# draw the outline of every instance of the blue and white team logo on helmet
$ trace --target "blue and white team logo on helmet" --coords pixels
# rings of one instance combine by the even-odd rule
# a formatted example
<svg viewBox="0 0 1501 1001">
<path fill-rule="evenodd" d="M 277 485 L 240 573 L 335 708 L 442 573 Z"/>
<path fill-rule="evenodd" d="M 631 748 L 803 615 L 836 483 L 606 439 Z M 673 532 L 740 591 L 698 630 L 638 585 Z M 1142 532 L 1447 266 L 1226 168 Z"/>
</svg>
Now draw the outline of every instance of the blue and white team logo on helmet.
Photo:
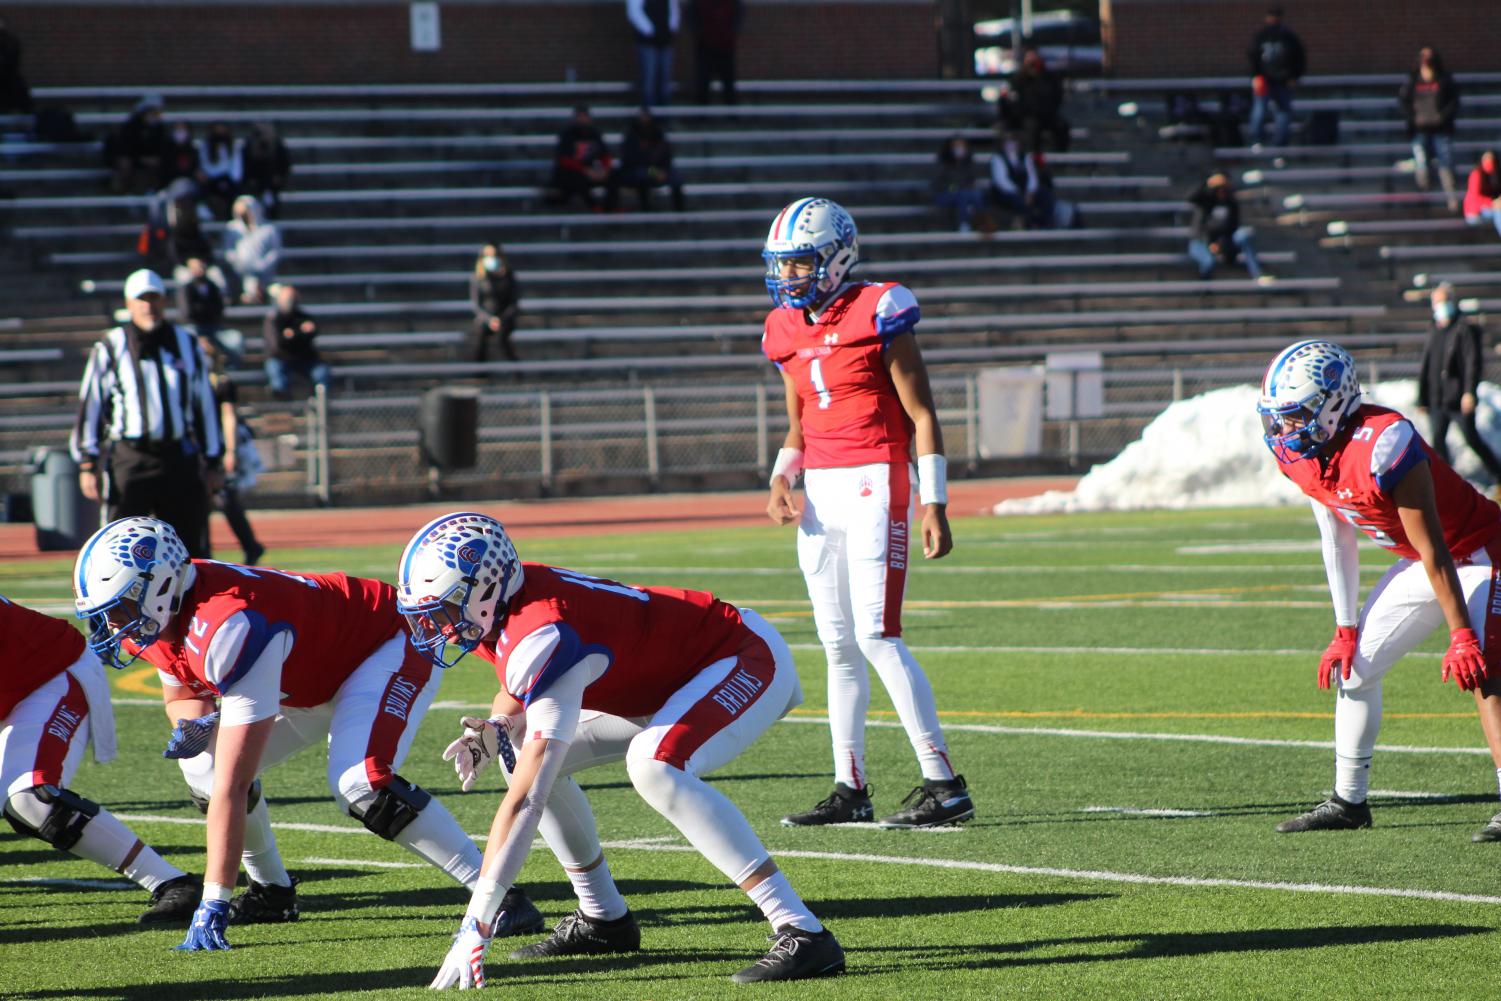
<svg viewBox="0 0 1501 1001">
<path fill-rule="evenodd" d="M 1354 359 L 1347 351 L 1331 341 L 1311 340 L 1296 343 L 1283 350 L 1273 359 L 1263 379 L 1258 409 L 1263 421 L 1265 442 L 1279 462 L 1290 463 L 1319 453 L 1335 436 L 1360 405 L 1362 394 Z"/>
<path fill-rule="evenodd" d="M 128 638 L 140 650 L 152 644 L 180 608 L 182 597 L 196 576 L 185 546 L 171 526 L 155 518 L 135 517 L 118 520 L 99 530 L 84 544 L 76 561 L 74 576 L 75 608 L 77 616 L 90 622 L 89 647 L 106 663 L 123 669 L 140 655 L 122 650 L 122 641 Z"/>
<path fill-rule="evenodd" d="M 450 668 L 477 645 L 503 617 L 506 606 L 523 584 L 523 569 L 514 547 L 500 521 L 475 512 L 457 512 L 435 519 L 416 533 L 403 552 L 398 567 L 398 607 L 410 626 L 412 644 L 439 667 Z"/>
<path fill-rule="evenodd" d="M 806 197 L 790 203 L 777 214 L 768 233 L 762 254 L 766 267 L 765 282 L 774 305 L 784 308 L 806 308 L 821 303 L 845 283 L 850 272 L 859 261 L 858 234 L 853 218 L 838 204 L 826 198 Z M 811 275 L 786 279 L 781 272 L 782 261 L 794 258 L 811 258 L 814 266 Z"/>
</svg>

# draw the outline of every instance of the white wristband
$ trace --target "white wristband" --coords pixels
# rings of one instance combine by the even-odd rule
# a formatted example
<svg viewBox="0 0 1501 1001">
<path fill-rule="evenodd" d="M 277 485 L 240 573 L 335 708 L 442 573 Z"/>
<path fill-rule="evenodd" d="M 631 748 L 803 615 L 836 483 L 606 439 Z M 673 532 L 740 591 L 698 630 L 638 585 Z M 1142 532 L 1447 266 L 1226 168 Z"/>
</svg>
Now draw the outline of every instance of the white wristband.
<svg viewBox="0 0 1501 1001">
<path fill-rule="evenodd" d="M 229 901 L 232 897 L 232 888 L 214 882 L 206 882 L 203 886 L 202 900 L 207 901 Z"/>
<path fill-rule="evenodd" d="M 496 881 L 481 877 L 473 892 L 465 914 L 465 918 L 474 918 L 482 927 L 489 928 L 496 918 L 502 902 L 506 888 L 500 887 Z"/>
<path fill-rule="evenodd" d="M 936 453 L 919 456 L 917 462 L 920 504 L 947 504 L 948 500 L 946 477 L 946 456 Z"/>
<path fill-rule="evenodd" d="M 779 451 L 772 469 L 771 479 L 772 483 L 780 476 L 785 478 L 789 486 L 794 486 L 803 467 L 803 450 L 782 447 Z"/>
</svg>

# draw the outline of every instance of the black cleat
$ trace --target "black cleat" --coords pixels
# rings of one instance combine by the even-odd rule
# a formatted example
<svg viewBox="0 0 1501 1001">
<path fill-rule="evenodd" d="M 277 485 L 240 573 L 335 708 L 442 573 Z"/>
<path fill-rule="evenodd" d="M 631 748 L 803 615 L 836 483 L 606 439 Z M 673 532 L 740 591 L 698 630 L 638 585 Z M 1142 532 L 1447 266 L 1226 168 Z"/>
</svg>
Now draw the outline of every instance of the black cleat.
<svg viewBox="0 0 1501 1001">
<path fill-rule="evenodd" d="M 549 937 L 512 952 L 510 959 L 532 959 L 576 955 L 634 952 L 640 950 L 640 929 L 633 914 L 629 912 L 617 919 L 610 921 L 588 917 L 579 909 L 558 923 Z"/>
<path fill-rule="evenodd" d="M 975 814 L 974 805 L 967 791 L 967 785 L 962 775 L 949 780 L 926 780 L 903 800 L 901 810 L 880 820 L 879 827 L 890 829 L 913 829 L 961 823 L 972 819 Z"/>
<path fill-rule="evenodd" d="M 139 924 L 171 924 L 183 927 L 188 927 L 202 897 L 202 878 L 196 875 L 184 874 L 159 884 L 152 892 L 150 906 L 138 918 Z"/>
<path fill-rule="evenodd" d="M 543 916 L 520 887 L 514 886 L 508 890 L 503 898 L 501 909 L 497 915 L 492 932 L 492 937 L 502 937 L 537 934 L 545 928 L 545 922 Z"/>
<path fill-rule="evenodd" d="M 1279 833 L 1291 833 L 1326 830 L 1348 830 L 1372 827 L 1372 818 L 1368 803 L 1351 804 L 1333 795 L 1329 799 L 1303 814 L 1278 824 L 1275 829 Z"/>
<path fill-rule="evenodd" d="M 299 881 L 294 875 L 289 886 L 260 883 L 252 879 L 247 890 L 233 897 L 229 905 L 227 923 L 233 925 L 268 923 L 282 923 L 296 921 L 300 915 L 295 891 Z"/>
<path fill-rule="evenodd" d="M 815 826 L 872 821 L 875 817 L 870 795 L 873 790 L 869 784 L 857 790 L 837 781 L 832 793 L 808 811 L 783 817 L 780 822 L 784 826 Z"/>
<path fill-rule="evenodd" d="M 1478 843 L 1495 842 L 1501 842 L 1501 813 L 1497 813 L 1488 823 L 1472 836 L 1472 842 Z"/>
<path fill-rule="evenodd" d="M 826 929 L 814 933 L 787 926 L 771 936 L 772 945 L 764 957 L 733 975 L 730 979 L 737 983 L 809 979 L 842 973 L 845 969 L 845 953 L 831 932 Z"/>
</svg>

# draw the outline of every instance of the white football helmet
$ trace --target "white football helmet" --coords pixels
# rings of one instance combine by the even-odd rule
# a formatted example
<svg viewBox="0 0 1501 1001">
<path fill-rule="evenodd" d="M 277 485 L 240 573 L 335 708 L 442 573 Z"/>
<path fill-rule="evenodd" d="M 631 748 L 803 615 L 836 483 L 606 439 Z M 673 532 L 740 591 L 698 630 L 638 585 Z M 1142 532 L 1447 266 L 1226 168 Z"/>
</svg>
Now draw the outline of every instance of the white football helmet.
<svg viewBox="0 0 1501 1001">
<path fill-rule="evenodd" d="M 504 616 L 507 604 L 523 585 L 523 568 L 511 541 L 499 520 L 478 513 L 460 512 L 441 516 L 419 530 L 405 548 L 398 567 L 398 608 L 409 622 L 412 644 L 439 667 L 450 668 L 481 641 Z"/>
<path fill-rule="evenodd" d="M 850 272 L 859 261 L 858 236 L 855 224 L 849 213 L 836 203 L 826 198 L 805 197 L 788 204 L 774 219 L 763 249 L 766 272 L 765 282 L 774 304 L 784 308 L 804 308 L 819 304 L 844 284 Z M 781 272 L 781 262 L 787 258 L 813 258 L 814 270 L 806 277 L 784 278 Z"/>
<path fill-rule="evenodd" d="M 1346 350 L 1329 341 L 1310 340 L 1296 343 L 1283 350 L 1272 361 L 1264 377 L 1258 407 L 1265 431 L 1264 440 L 1279 462 L 1290 463 L 1316 454 L 1333 439 L 1350 416 L 1360 405 L 1362 394 L 1354 359 Z"/>
<path fill-rule="evenodd" d="M 101 660 L 120 669 L 138 659 L 140 651 L 154 642 L 181 606 L 182 598 L 197 576 L 185 546 L 171 525 L 154 518 L 134 517 L 115 521 L 96 532 L 79 551 L 74 572 L 75 607 L 78 618 L 89 620 L 89 646 Z M 137 648 L 136 652 L 122 651 L 121 642 L 128 637 Z"/>
</svg>

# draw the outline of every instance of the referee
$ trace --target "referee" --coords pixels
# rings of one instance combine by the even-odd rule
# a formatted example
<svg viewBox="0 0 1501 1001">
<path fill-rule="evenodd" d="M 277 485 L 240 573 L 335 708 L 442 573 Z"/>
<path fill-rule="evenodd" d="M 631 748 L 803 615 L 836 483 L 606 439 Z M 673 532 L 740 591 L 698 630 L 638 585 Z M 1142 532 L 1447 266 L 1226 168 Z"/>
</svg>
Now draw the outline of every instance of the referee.
<svg viewBox="0 0 1501 1001">
<path fill-rule="evenodd" d="M 209 558 L 208 521 L 211 493 L 222 485 L 220 424 L 209 377 L 210 366 L 191 332 L 164 319 L 165 285 L 155 272 L 143 269 L 130 274 L 123 290 L 130 321 L 110 331 L 92 348 L 80 389 L 80 408 L 70 442 L 74 459 L 80 464 L 80 489 L 89 500 L 104 500 L 105 521 L 134 516 L 155 516 L 173 526 L 193 557 Z"/>
</svg>

